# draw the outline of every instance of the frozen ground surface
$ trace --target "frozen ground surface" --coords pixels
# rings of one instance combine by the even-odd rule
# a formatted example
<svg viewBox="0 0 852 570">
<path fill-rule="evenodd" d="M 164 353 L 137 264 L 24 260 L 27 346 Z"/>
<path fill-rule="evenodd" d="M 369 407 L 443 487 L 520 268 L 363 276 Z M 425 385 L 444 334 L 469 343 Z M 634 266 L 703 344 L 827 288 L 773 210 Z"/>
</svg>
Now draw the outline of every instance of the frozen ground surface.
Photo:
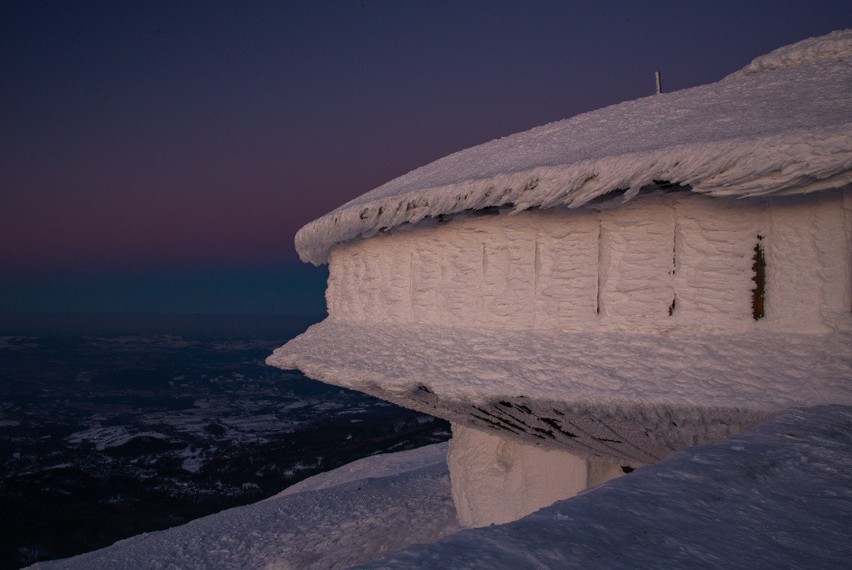
<svg viewBox="0 0 852 570">
<path fill-rule="evenodd" d="M 381 555 L 418 542 L 429 542 L 458 529 L 446 467 L 446 442 L 407 452 L 374 456 L 304 481 L 277 496 L 252 505 L 231 509 L 168 530 L 136 536 L 104 549 L 68 559 L 38 564 L 34 568 L 91 569 L 123 569 L 258 568 L 275 569 L 298 568 L 341 568 L 368 561 Z"/>
<path fill-rule="evenodd" d="M 38 568 L 331 568 L 367 563 L 374 568 L 611 568 L 642 567 L 773 568 L 784 567 L 845 568 L 852 553 L 852 411 L 852 407 L 832 405 L 785 410 L 764 425 L 714 445 L 685 449 L 658 463 L 547 508 L 514 523 L 452 533 L 456 528 L 445 462 L 445 443 L 399 454 L 373 457 L 319 476 L 264 502 L 223 512 L 183 526 L 122 541 L 106 549 L 66 560 L 40 564 Z M 426 544 L 395 552 L 398 548 L 417 543 Z"/>
</svg>

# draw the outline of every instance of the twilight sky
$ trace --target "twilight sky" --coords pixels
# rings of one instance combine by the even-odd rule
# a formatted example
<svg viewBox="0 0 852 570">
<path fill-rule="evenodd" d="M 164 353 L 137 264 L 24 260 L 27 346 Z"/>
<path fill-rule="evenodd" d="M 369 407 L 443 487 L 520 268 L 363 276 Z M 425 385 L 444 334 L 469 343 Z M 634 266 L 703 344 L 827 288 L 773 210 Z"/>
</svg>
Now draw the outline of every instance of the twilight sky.
<svg viewBox="0 0 852 570">
<path fill-rule="evenodd" d="M 43 311 L 283 313 L 321 310 L 324 272 L 298 266 L 292 238 L 297 228 L 348 200 L 414 168 L 452 152 L 508 134 L 654 92 L 653 71 L 661 68 L 665 91 L 716 81 L 761 54 L 795 41 L 852 25 L 852 3 L 841 1 L 511 1 L 192 2 L 186 1 L 64 2 L 2 0 L 0 10 L 0 313 Z"/>
</svg>

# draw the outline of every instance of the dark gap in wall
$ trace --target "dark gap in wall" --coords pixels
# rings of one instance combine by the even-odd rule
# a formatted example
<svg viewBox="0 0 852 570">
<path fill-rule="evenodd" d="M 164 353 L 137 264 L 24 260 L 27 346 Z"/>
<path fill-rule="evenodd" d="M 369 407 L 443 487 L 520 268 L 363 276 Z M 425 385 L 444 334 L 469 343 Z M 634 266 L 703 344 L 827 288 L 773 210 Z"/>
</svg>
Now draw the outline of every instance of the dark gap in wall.
<svg viewBox="0 0 852 570">
<path fill-rule="evenodd" d="M 595 205 L 605 203 L 622 197 L 630 188 L 616 188 L 599 195 L 585 203 L 588 205 Z"/>
<path fill-rule="evenodd" d="M 537 237 L 534 244 L 534 255 L 533 259 L 534 265 L 534 298 L 537 306 L 539 288 L 539 284 L 541 271 L 541 256 L 540 247 Z"/>
<path fill-rule="evenodd" d="M 670 273 L 670 280 L 674 280 L 677 268 L 677 253 L 678 239 L 677 241 L 678 229 L 677 218 L 675 218 L 673 226 L 672 241 L 672 261 Z M 673 286 L 672 300 L 668 310 L 668 315 L 672 317 L 676 309 L 677 301 L 677 294 Z"/>
<path fill-rule="evenodd" d="M 766 263 L 763 245 L 763 236 L 758 234 L 756 243 L 754 247 L 753 263 L 752 268 L 753 274 L 752 278 L 756 286 L 752 289 L 752 311 L 754 320 L 758 320 L 764 318 L 765 314 Z"/>
<path fill-rule="evenodd" d="M 636 196 L 656 195 L 667 194 L 673 192 L 680 192 L 691 191 L 692 187 L 688 184 L 684 184 L 661 179 L 659 180 L 653 180 L 652 183 L 642 186 L 635 193 Z M 601 194 L 590 200 L 585 205 L 593 206 L 608 205 L 615 205 L 616 201 L 626 202 L 625 198 L 631 190 L 630 186 L 625 188 L 616 188 Z"/>
<path fill-rule="evenodd" d="M 570 438 L 575 439 L 579 437 L 578 435 L 569 431 L 564 429 L 559 421 L 552 418 L 544 417 L 538 417 L 542 422 L 549 425 L 564 435 Z"/>
<path fill-rule="evenodd" d="M 597 244 L 598 248 L 597 263 L 597 272 L 596 295 L 596 315 L 600 315 L 601 303 L 601 278 L 602 246 L 603 248 L 602 239 L 602 224 L 600 220 L 598 220 L 598 229 Z"/>
<path fill-rule="evenodd" d="M 467 215 L 476 216 L 494 216 L 500 214 L 501 206 L 489 206 L 485 207 L 476 209 L 467 209 L 462 212 Z"/>
<path fill-rule="evenodd" d="M 658 180 L 653 180 L 653 184 L 651 184 L 644 186 L 640 189 L 640 194 L 647 194 L 661 191 L 664 193 L 684 191 L 689 191 L 693 189 L 690 184 L 682 184 L 678 182 L 674 182 L 667 180 L 660 179 Z"/>
</svg>

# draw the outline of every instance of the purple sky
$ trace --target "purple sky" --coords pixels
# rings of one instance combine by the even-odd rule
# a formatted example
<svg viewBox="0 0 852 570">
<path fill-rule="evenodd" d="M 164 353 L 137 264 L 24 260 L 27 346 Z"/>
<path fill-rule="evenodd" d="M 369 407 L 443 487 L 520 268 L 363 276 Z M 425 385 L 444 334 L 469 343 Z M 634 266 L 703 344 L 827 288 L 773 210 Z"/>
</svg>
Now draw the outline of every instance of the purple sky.
<svg viewBox="0 0 852 570">
<path fill-rule="evenodd" d="M 610 104 L 653 93 L 655 69 L 661 68 L 666 91 L 715 81 L 778 46 L 852 25 L 852 4 L 847 1 L 579 2 L 524 1 L 184 2 L 53 2 L 4 0 L 0 5 L 0 274 L 0 311 L 32 310 L 38 301 L 15 299 L 35 281 L 73 275 L 81 282 L 108 274 L 156 274 L 168 282 L 170 272 L 292 266 L 296 258 L 292 237 L 300 226 L 348 200 L 418 166 L 465 147 Z"/>
</svg>

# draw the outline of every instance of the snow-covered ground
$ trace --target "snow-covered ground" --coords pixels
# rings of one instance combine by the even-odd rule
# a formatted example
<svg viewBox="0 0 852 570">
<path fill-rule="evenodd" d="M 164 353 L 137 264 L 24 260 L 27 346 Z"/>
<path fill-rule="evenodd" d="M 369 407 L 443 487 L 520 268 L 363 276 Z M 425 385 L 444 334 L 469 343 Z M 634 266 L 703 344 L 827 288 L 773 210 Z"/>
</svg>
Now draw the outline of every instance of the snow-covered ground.
<svg viewBox="0 0 852 570">
<path fill-rule="evenodd" d="M 852 406 L 819 406 L 785 410 L 767 423 L 715 445 L 696 447 L 677 452 L 660 462 L 556 504 L 511 524 L 458 531 L 445 461 L 446 444 L 365 459 L 305 481 L 265 501 L 216 514 L 173 529 L 131 538 L 99 551 L 60 561 L 37 564 L 39 568 L 336 568 L 365 564 L 372 568 L 519 568 L 722 567 L 777 568 L 782 567 L 845 568 L 852 554 Z"/>
<path fill-rule="evenodd" d="M 458 529 L 446 467 L 446 442 L 407 452 L 370 457 L 304 481 L 276 496 L 252 505 L 227 510 L 168 530 L 140 535 L 117 543 L 107 548 L 68 559 L 37 564 L 36 568 L 98 569 L 237 568 L 341 568 L 365 562 L 417 542 L 431 542 Z"/>
</svg>

